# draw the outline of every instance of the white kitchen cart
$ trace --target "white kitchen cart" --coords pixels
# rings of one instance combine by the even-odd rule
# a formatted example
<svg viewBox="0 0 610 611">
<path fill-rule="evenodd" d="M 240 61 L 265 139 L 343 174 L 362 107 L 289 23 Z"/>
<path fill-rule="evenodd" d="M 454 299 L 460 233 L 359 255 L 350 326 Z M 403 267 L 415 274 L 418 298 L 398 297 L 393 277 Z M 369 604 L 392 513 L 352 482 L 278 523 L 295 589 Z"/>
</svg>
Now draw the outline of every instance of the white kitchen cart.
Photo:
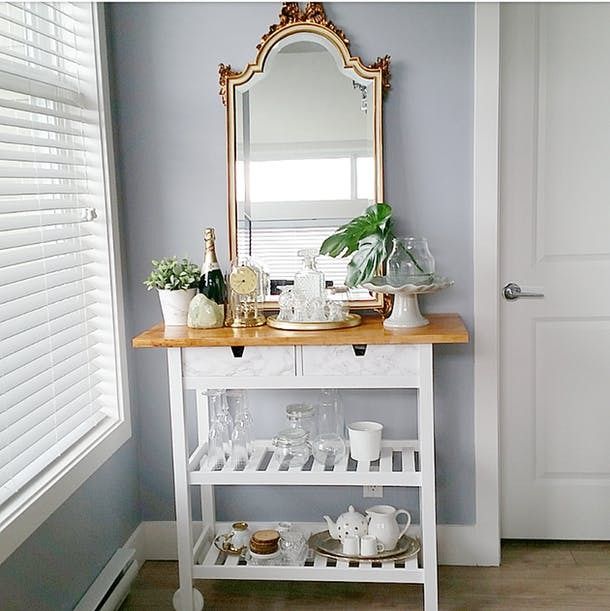
<svg viewBox="0 0 610 611">
<path fill-rule="evenodd" d="M 438 343 L 466 343 L 469 335 L 458 315 L 429 315 L 429 326 L 403 331 L 387 331 L 378 317 L 365 317 L 361 327 L 340 330 L 301 332 L 275 330 L 270 328 L 198 330 L 157 325 L 133 339 L 134 347 L 160 347 L 168 349 L 171 423 L 178 542 L 179 588 L 174 598 L 174 606 L 180 611 L 195 611 L 203 608 L 203 597 L 192 585 L 193 579 L 239 579 L 423 583 L 426 610 L 437 609 L 437 577 L 432 344 Z M 218 485 L 254 485 L 403 486 L 420 488 L 420 531 L 422 547 L 419 557 L 404 561 L 360 562 L 335 561 L 317 555 L 302 567 L 280 566 L 249 566 L 237 557 L 218 552 L 213 543 L 216 533 L 228 531 L 229 525 L 216 522 L 213 486 Z M 202 391 L 215 388 L 269 389 L 288 388 L 394 388 L 417 389 L 418 440 L 384 440 L 380 460 L 369 465 L 355 463 L 346 456 L 332 471 L 326 471 L 322 465 L 311 461 L 302 469 L 281 471 L 272 459 L 269 441 L 259 440 L 244 471 L 233 471 L 230 465 L 220 471 L 210 472 L 203 469 L 209 418 L 206 398 Z M 198 407 L 198 444 L 192 453 L 188 449 L 184 397 L 185 391 L 196 391 Z M 203 522 L 201 530 L 193 525 L 189 487 L 200 486 Z M 302 524 L 306 531 L 324 530 L 326 524 Z"/>
</svg>

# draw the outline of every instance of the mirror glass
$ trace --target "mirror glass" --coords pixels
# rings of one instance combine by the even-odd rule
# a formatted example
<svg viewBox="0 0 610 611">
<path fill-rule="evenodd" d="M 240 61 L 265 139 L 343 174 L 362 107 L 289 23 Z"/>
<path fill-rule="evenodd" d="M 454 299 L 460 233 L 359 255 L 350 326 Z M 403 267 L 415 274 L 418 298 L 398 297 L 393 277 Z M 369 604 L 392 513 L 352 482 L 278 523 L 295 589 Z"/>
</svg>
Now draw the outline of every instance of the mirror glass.
<svg viewBox="0 0 610 611">
<path fill-rule="evenodd" d="M 235 89 L 235 180 L 237 239 L 238 255 L 250 255 L 264 266 L 271 279 L 269 301 L 277 300 L 278 286 L 291 284 L 295 273 L 303 266 L 297 252 L 301 249 L 318 249 L 325 238 L 377 200 L 375 166 L 375 141 L 374 80 L 362 78 L 351 68 L 344 68 L 343 60 L 334 45 L 321 36 L 310 33 L 302 33 L 280 40 L 267 56 L 263 71 Z M 340 287 L 344 285 L 347 260 L 320 256 L 317 261 L 317 267 L 324 272 L 327 286 Z M 353 300 L 371 299 L 368 291 L 351 289 L 348 297 Z"/>
</svg>

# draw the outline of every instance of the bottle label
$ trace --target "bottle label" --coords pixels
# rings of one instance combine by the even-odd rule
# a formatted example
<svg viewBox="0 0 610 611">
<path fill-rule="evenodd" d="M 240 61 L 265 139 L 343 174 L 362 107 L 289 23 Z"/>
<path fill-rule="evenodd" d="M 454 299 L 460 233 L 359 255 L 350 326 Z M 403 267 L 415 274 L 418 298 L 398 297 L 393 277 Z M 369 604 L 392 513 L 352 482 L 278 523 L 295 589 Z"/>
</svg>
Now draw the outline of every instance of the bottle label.
<svg viewBox="0 0 610 611">
<path fill-rule="evenodd" d="M 210 261 L 208 262 L 204 262 L 202 273 L 208 272 L 221 269 L 217 261 Z"/>
</svg>

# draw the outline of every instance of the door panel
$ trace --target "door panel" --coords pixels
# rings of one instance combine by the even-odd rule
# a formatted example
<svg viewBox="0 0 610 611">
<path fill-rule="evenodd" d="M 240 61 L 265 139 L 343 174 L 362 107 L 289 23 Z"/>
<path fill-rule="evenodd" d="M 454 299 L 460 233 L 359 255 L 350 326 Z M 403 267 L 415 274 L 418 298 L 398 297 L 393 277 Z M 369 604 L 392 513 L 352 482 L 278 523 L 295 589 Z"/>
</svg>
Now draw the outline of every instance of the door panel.
<svg viewBox="0 0 610 611">
<path fill-rule="evenodd" d="M 501 152 L 500 157 L 501 257 L 501 280 L 527 287 L 541 287 L 546 297 L 501 302 L 501 484 L 502 536 L 568 539 L 610 539 L 610 328 L 610 78 L 610 4 L 506 4 L 501 6 Z"/>
</svg>

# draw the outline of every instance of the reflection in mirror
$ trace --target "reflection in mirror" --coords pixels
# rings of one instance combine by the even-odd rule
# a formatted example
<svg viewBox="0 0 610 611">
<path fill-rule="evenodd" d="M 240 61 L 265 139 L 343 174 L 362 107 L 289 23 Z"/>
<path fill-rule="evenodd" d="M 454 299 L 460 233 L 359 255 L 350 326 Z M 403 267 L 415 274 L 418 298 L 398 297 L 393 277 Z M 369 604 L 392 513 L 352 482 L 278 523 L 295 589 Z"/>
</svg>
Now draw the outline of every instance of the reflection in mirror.
<svg viewBox="0 0 610 611">
<path fill-rule="evenodd" d="M 284 39 L 274 46 L 266 59 L 264 71 L 235 89 L 236 199 L 237 206 L 238 254 L 250 255 L 262 264 L 270 275 L 272 300 L 277 298 L 277 286 L 289 284 L 302 265 L 296 251 L 302 249 L 318 249 L 324 239 L 375 201 L 374 125 L 375 119 L 372 107 L 374 80 L 361 78 L 351 69 L 345 69 L 336 48 L 323 37 L 310 33 L 302 33 Z M 326 276 L 327 285 L 343 286 L 347 260 L 319 257 L 317 264 Z M 351 290 L 350 299 L 371 299 L 366 291 Z"/>
</svg>

